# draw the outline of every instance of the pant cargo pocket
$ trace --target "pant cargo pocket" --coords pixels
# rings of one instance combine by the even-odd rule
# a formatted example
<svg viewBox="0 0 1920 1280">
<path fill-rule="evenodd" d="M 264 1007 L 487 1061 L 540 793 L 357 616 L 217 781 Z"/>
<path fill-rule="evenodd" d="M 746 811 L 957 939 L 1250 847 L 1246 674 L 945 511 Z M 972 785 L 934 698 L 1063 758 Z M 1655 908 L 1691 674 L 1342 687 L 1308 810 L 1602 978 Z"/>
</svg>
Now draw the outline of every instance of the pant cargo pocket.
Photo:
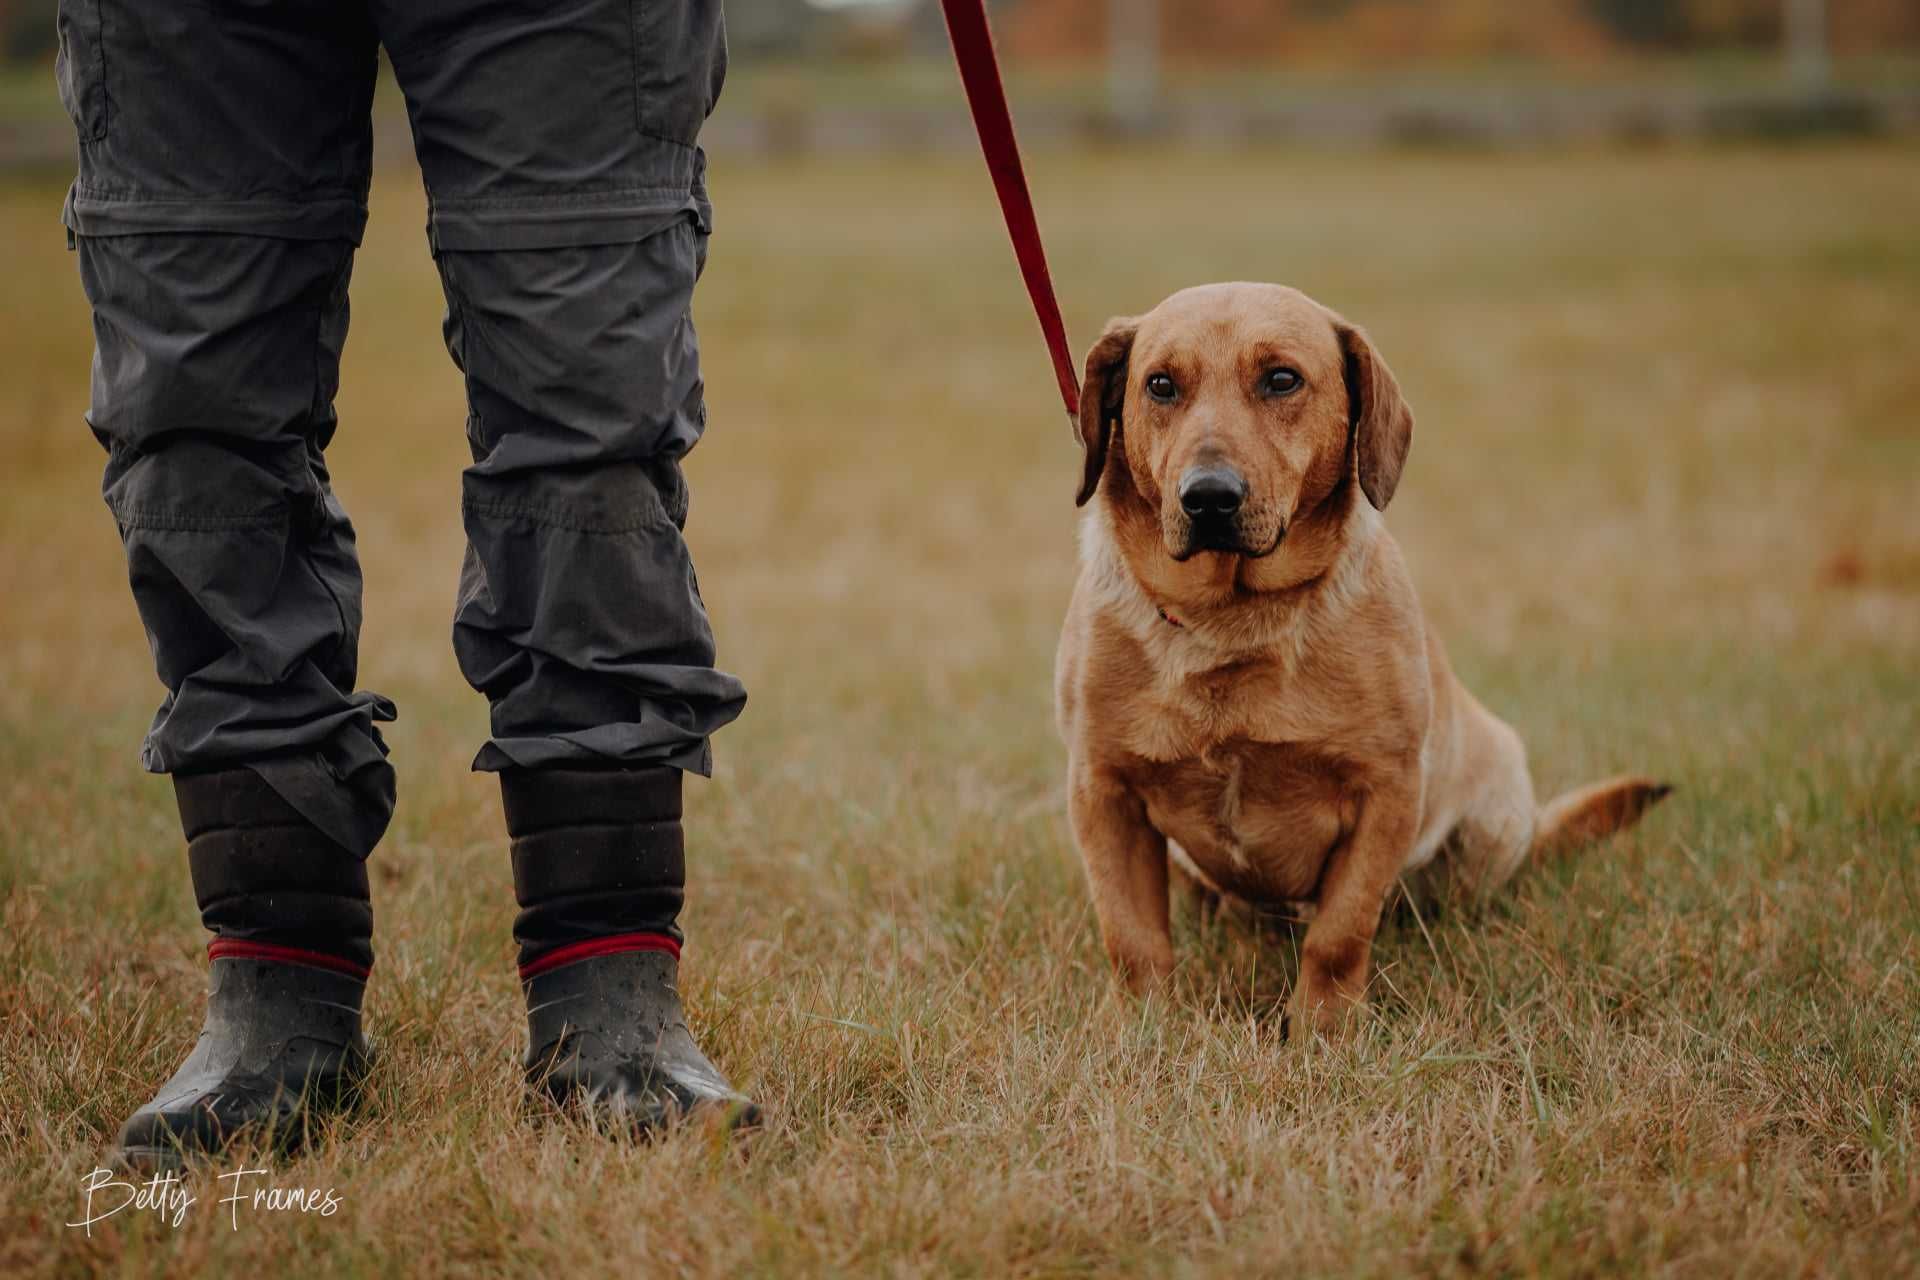
<svg viewBox="0 0 1920 1280">
<path fill-rule="evenodd" d="M 81 142 L 97 141 L 106 135 L 109 118 L 101 12 L 98 0 L 60 0 L 57 17 L 56 77 L 60 99 L 74 124 Z"/>
</svg>

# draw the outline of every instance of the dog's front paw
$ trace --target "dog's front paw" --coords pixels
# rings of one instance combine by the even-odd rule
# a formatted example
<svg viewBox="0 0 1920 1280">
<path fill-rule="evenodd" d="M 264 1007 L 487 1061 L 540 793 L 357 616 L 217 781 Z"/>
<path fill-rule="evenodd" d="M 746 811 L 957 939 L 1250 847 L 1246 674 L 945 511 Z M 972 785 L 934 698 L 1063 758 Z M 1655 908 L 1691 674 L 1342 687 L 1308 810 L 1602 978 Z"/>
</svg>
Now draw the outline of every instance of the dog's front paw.
<svg viewBox="0 0 1920 1280">
<path fill-rule="evenodd" d="M 1345 1034 L 1364 1001 L 1370 963 L 1371 937 L 1334 936 L 1330 938 L 1319 932 L 1323 922 L 1316 921 L 1303 945 L 1297 982 L 1289 1002 L 1288 1024 L 1291 1037 L 1300 1038 L 1317 1035 L 1335 1039 Z"/>
<path fill-rule="evenodd" d="M 1342 1040 L 1356 1023 L 1364 1005 L 1364 993 L 1346 994 L 1335 984 L 1323 981 L 1313 981 L 1303 974 L 1289 1000 L 1286 1014 L 1285 1031 L 1289 1043 L 1310 1043 L 1317 1039 Z"/>
</svg>

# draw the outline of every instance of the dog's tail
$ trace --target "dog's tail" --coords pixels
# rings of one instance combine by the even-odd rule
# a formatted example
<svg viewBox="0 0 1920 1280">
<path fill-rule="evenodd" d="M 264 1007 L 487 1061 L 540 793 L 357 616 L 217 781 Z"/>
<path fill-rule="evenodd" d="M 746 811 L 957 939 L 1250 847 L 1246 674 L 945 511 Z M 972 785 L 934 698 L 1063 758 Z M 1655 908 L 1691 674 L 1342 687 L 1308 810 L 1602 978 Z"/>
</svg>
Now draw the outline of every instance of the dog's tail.
<svg viewBox="0 0 1920 1280">
<path fill-rule="evenodd" d="M 1537 861 L 1604 838 L 1633 826 L 1650 807 L 1671 793 L 1672 785 L 1639 776 L 1621 775 L 1570 790 L 1545 804 L 1538 812 L 1530 856 Z"/>
</svg>

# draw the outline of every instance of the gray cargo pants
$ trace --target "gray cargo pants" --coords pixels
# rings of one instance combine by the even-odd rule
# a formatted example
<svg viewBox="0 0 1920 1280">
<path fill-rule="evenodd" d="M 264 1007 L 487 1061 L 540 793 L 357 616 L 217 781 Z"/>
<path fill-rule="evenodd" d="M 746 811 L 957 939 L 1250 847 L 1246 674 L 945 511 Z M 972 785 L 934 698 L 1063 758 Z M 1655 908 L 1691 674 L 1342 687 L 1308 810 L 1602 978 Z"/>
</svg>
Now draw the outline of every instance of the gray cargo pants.
<svg viewBox="0 0 1920 1280">
<path fill-rule="evenodd" d="M 472 465 L 462 479 L 467 548 L 453 626 L 461 671 L 491 701 L 491 735 L 473 764 L 483 770 L 622 762 L 710 770 L 709 735 L 740 713 L 744 690 L 715 667 L 712 636 L 682 534 L 689 499 L 678 461 L 699 439 L 706 414 L 689 303 L 712 225 L 697 135 L 725 76 L 720 0 L 61 0 L 58 86 L 79 133 L 79 171 L 63 212 L 96 327 L 89 424 L 109 455 L 103 485 L 166 695 L 144 744 L 143 763 L 157 773 L 246 765 L 341 845 L 365 857 L 390 820 L 395 786 L 378 725 L 396 714 L 389 699 L 355 688 L 362 593 L 353 531 L 326 472 L 354 249 L 365 226 L 377 49 L 384 44 L 406 101 L 430 203 L 428 233 L 447 301 L 445 341 L 467 384 Z"/>
</svg>

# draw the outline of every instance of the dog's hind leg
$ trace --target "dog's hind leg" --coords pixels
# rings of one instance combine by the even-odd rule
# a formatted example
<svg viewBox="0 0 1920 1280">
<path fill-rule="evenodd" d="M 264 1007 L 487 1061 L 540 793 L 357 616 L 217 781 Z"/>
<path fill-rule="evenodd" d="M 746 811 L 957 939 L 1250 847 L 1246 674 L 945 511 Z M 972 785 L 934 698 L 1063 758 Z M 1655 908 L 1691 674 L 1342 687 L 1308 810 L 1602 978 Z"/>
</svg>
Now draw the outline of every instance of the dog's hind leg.
<svg viewBox="0 0 1920 1280">
<path fill-rule="evenodd" d="M 1458 820 L 1442 853 L 1449 877 L 1459 890 L 1472 897 L 1486 896 L 1504 886 L 1527 861 L 1535 838 L 1536 804 L 1524 746 L 1516 731 L 1471 700 L 1462 710 L 1467 723 L 1463 725 L 1465 798 Z"/>
<path fill-rule="evenodd" d="M 1667 784 L 1638 776 L 1622 775 L 1575 789 L 1537 807 L 1523 744 L 1513 729 L 1476 705 L 1470 708 L 1473 770 L 1469 798 L 1447 851 L 1449 868 L 1467 893 L 1483 896 L 1500 888 L 1525 866 L 1626 829 L 1672 789 Z"/>
</svg>

